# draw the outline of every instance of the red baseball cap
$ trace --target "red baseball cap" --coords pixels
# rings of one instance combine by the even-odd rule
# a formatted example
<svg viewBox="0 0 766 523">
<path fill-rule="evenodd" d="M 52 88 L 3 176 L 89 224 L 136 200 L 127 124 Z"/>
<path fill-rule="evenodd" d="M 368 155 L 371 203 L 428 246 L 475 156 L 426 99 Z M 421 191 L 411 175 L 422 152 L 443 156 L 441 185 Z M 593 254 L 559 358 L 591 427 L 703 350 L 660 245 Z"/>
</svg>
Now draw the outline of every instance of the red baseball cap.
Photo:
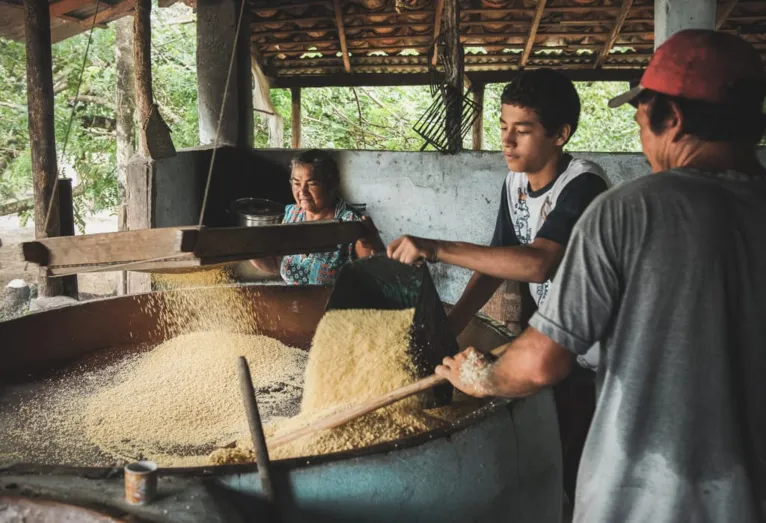
<svg viewBox="0 0 766 523">
<path fill-rule="evenodd" d="M 731 87 L 745 80 L 757 80 L 766 81 L 763 64 L 759 55 L 752 45 L 736 35 L 710 30 L 691 29 L 675 33 L 657 49 L 642 77 L 638 86 L 610 100 L 608 106 L 614 108 L 632 102 L 646 89 L 672 96 L 714 103 L 725 103 L 731 101 Z"/>
</svg>

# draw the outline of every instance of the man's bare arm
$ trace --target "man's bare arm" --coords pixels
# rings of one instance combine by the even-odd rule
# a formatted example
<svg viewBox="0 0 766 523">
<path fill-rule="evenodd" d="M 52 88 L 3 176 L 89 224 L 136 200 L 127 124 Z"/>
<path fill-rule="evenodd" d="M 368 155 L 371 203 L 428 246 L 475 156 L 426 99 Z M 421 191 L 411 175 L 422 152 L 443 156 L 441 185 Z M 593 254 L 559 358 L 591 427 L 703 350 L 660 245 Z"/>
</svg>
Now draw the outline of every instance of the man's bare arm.
<svg viewBox="0 0 766 523">
<path fill-rule="evenodd" d="M 532 395 L 543 388 L 561 381 L 569 374 L 575 359 L 575 355 L 534 328 L 530 327 L 508 345 L 506 350 L 496 361 L 491 362 L 472 347 L 452 358 L 445 358 L 443 364 L 437 367 L 435 373 L 449 380 L 457 388 L 467 394 L 479 397 L 492 396 L 517 398 Z"/>
</svg>

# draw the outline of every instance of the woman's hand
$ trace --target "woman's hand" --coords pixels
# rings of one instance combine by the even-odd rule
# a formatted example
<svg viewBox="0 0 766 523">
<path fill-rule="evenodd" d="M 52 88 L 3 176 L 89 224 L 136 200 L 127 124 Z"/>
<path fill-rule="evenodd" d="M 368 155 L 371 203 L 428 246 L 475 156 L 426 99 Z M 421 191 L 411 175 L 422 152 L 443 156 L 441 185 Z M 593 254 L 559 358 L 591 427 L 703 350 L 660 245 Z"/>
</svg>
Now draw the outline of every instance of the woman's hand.
<svg viewBox="0 0 766 523">
<path fill-rule="evenodd" d="M 356 247 L 356 253 L 359 258 L 364 258 L 385 250 L 385 246 L 382 241 L 379 235 L 379 232 L 371 218 L 363 215 L 360 222 L 364 225 L 365 233 L 357 242 Z"/>
<path fill-rule="evenodd" d="M 426 261 L 435 263 L 437 260 L 438 241 L 429 239 L 405 235 L 395 240 L 388 245 L 387 252 L 388 257 L 409 265 L 414 265 Z"/>
<path fill-rule="evenodd" d="M 271 256 L 273 257 L 269 257 L 249 260 L 252 266 L 259 270 L 269 274 L 279 274 L 280 271 L 279 262 L 276 257 Z"/>
</svg>

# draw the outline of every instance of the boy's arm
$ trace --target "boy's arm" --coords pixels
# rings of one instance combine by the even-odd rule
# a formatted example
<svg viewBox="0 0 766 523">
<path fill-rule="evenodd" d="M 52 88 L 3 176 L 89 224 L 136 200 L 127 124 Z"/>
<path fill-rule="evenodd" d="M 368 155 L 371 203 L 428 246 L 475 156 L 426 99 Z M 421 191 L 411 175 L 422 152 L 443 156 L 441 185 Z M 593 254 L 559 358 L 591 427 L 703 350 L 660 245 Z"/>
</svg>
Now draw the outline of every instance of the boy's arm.
<svg viewBox="0 0 766 523">
<path fill-rule="evenodd" d="M 596 174 L 586 173 L 569 182 L 563 189 L 554 208 L 547 217 L 532 243 L 519 246 L 517 240 L 512 243 L 499 243 L 494 240 L 490 248 L 470 243 L 435 240 L 410 236 L 402 236 L 390 244 L 387 250 L 389 256 L 405 263 L 412 264 L 424 259 L 433 262 L 438 261 L 470 269 L 497 278 L 536 283 L 545 282 L 553 276 L 561 260 L 575 223 L 593 199 L 608 188 L 606 182 Z M 499 218 L 496 235 L 500 222 Z"/>
<path fill-rule="evenodd" d="M 544 238 L 537 238 L 532 244 L 509 247 L 501 247 L 483 246 L 470 243 L 435 240 L 410 236 L 403 236 L 390 244 L 388 248 L 389 256 L 405 263 L 412 264 L 422 260 L 445 263 L 469 269 L 497 279 L 541 283 L 547 281 L 553 274 L 564 253 L 565 246 Z"/>
</svg>

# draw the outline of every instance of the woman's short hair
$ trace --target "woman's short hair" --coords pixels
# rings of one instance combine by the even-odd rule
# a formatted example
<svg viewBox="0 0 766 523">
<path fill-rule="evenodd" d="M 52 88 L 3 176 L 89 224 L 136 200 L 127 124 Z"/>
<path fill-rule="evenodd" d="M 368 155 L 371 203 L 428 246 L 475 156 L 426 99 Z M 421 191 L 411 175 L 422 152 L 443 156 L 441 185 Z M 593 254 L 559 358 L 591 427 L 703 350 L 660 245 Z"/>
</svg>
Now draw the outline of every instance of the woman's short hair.
<svg viewBox="0 0 766 523">
<path fill-rule="evenodd" d="M 291 169 L 298 165 L 310 166 L 313 176 L 330 190 L 334 190 L 338 188 L 340 184 L 339 168 L 336 162 L 327 152 L 321 150 L 311 149 L 300 153 L 293 158 L 291 162 Z"/>
</svg>

